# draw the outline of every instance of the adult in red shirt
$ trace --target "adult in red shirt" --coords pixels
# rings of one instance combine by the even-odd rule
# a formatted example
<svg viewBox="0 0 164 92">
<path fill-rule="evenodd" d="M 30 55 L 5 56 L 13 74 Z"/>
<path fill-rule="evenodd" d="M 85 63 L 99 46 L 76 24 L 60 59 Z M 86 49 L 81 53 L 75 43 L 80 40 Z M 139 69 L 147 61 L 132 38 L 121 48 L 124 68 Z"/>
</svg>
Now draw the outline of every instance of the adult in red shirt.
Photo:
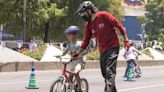
<svg viewBox="0 0 164 92">
<path fill-rule="evenodd" d="M 81 46 L 81 50 L 77 53 L 79 54 L 87 47 L 89 43 L 92 36 L 95 36 L 98 43 L 98 45 L 100 53 L 100 63 L 102 74 L 105 79 L 105 87 L 104 92 L 117 92 L 115 85 L 116 68 L 117 64 L 117 59 L 119 51 L 119 47 L 120 47 L 118 35 L 116 30 L 119 29 L 119 30 L 123 37 L 125 46 L 129 47 L 128 39 L 125 31 L 121 23 L 113 16 L 108 12 L 104 11 L 100 11 L 98 12 L 96 7 L 95 7 L 91 1 L 83 1 L 85 2 L 81 3 L 77 11 L 78 14 L 86 21 L 85 26 L 85 32 L 83 42 Z"/>
</svg>

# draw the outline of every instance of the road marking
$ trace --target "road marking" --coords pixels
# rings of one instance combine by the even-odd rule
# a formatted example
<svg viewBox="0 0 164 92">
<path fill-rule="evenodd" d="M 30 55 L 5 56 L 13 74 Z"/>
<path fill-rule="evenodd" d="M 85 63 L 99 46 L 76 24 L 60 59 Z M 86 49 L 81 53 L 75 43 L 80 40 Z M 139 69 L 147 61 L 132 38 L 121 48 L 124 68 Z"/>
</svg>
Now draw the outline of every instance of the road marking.
<svg viewBox="0 0 164 92">
<path fill-rule="evenodd" d="M 152 88 L 155 87 L 164 86 L 164 84 L 159 84 L 157 85 L 152 85 L 140 87 L 133 88 L 125 89 L 117 90 L 120 92 L 128 91 L 140 89 Z"/>
</svg>

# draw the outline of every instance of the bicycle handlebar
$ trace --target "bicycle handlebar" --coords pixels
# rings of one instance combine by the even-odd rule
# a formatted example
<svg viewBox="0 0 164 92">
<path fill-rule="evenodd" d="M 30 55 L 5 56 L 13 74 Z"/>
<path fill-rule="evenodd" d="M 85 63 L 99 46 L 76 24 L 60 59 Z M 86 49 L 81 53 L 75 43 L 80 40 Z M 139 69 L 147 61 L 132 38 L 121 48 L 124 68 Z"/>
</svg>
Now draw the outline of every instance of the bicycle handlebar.
<svg viewBox="0 0 164 92">
<path fill-rule="evenodd" d="M 62 56 L 55 56 L 56 58 L 63 59 L 72 59 L 70 60 L 75 59 L 82 59 L 82 57 L 78 57 L 70 58 L 62 58 Z"/>
<path fill-rule="evenodd" d="M 59 58 L 61 63 L 66 64 L 70 63 L 72 60 L 81 59 L 83 58 L 79 57 L 76 57 L 72 59 L 73 58 L 62 58 L 62 56 L 56 56 L 54 57 Z M 67 62 L 63 62 L 62 59 L 71 59 Z"/>
</svg>

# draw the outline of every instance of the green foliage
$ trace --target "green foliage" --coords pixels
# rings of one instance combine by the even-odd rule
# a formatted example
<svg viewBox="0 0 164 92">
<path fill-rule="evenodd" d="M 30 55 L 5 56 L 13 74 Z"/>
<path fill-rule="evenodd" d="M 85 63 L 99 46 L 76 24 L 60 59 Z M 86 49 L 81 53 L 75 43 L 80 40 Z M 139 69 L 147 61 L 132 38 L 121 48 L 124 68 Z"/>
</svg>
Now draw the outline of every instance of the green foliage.
<svg viewBox="0 0 164 92">
<path fill-rule="evenodd" d="M 110 12 L 114 15 L 117 19 L 122 20 L 124 13 L 124 12 L 123 8 L 121 4 L 122 4 L 122 0 L 107 0 L 110 2 L 106 3 L 109 5 L 108 10 Z"/>
<path fill-rule="evenodd" d="M 37 60 L 41 60 L 42 57 L 45 51 L 46 47 L 46 45 L 38 45 L 37 49 L 33 51 L 29 51 L 28 49 L 23 49 L 23 52 L 22 53 L 33 58 Z"/>
<path fill-rule="evenodd" d="M 149 20 L 145 17 L 147 16 L 139 16 L 138 15 L 137 20 L 142 24 L 148 21 Z"/>
<path fill-rule="evenodd" d="M 81 32 L 80 37 L 82 37 L 84 28 L 84 22 L 79 16 L 75 14 L 76 9 L 78 8 L 79 4 L 83 2 L 85 0 L 27 0 L 27 13 L 26 11 L 27 16 L 27 20 L 26 24 L 27 28 L 26 34 L 29 40 L 30 39 L 34 37 L 40 38 L 44 38 L 44 36 L 46 28 L 46 23 L 50 22 L 51 26 L 50 31 L 51 29 L 51 39 L 55 40 L 56 41 L 63 41 L 65 38 L 63 32 L 67 27 L 71 25 L 75 25 L 79 26 L 82 31 Z M 24 0 L 0 0 L 0 24 L 4 24 L 4 28 L 10 33 L 15 34 L 13 35 L 18 35 L 22 34 L 23 30 L 23 10 Z M 121 5 L 122 0 L 90 0 L 100 9 L 98 10 L 103 11 L 105 10 L 110 12 L 120 20 L 122 19 L 123 11 Z"/>
<path fill-rule="evenodd" d="M 65 35 L 64 37 L 63 32 L 68 26 L 72 25 L 76 25 L 79 26 L 81 30 L 80 37 L 81 39 L 84 32 L 83 30 L 85 30 L 84 27 L 84 21 L 77 15 L 75 15 L 75 12 L 79 5 L 79 4 L 83 2 L 85 0 L 68 0 L 63 4 L 66 5 L 61 8 L 64 8 L 64 12 L 66 15 L 58 20 L 58 24 L 60 25 L 54 27 L 53 29 L 58 29 L 57 31 L 53 31 L 52 35 L 53 34 L 54 34 L 53 39 L 58 41 L 62 41 L 65 39 Z M 122 19 L 123 13 L 123 9 L 121 6 L 120 8 L 122 0 L 102 0 L 104 1 L 100 0 L 91 0 L 99 10 L 100 11 L 108 11 L 110 12 L 120 20 Z"/>
<path fill-rule="evenodd" d="M 158 39 L 159 41 L 164 42 L 164 28 L 162 28 L 159 30 Z"/>
<path fill-rule="evenodd" d="M 29 38 L 36 37 L 36 36 L 43 37 L 45 28 L 45 23 L 50 20 L 54 21 L 54 17 L 59 16 L 63 16 L 63 9 L 59 9 L 55 8 L 57 7 L 56 3 L 51 3 L 50 0 L 27 0 L 27 13 L 26 11 L 27 17 L 27 35 Z M 0 24 L 4 24 L 4 28 L 10 32 L 11 33 L 18 35 L 20 35 L 23 29 L 23 0 L 2 0 L 0 3 L 3 6 L 1 7 L 0 8 L 0 15 L 1 21 L 0 19 Z"/>
<path fill-rule="evenodd" d="M 99 60 L 100 53 L 99 53 L 98 49 L 92 52 L 88 53 L 86 57 L 87 57 L 87 60 Z"/>
<path fill-rule="evenodd" d="M 124 40 L 122 36 L 119 36 L 120 47 L 123 47 L 124 45 Z"/>
<path fill-rule="evenodd" d="M 122 0 L 102 0 L 104 1 L 100 0 L 91 0 L 99 10 L 100 11 L 108 11 L 113 15 L 120 20 L 122 20 L 124 13 L 124 12 L 123 8 L 121 4 L 122 4 Z"/>
<path fill-rule="evenodd" d="M 147 24 L 146 29 L 147 34 L 151 35 L 149 36 L 151 40 L 154 39 L 160 39 L 158 38 L 159 30 L 160 29 L 164 27 L 164 20 L 163 22 L 164 18 L 164 11 L 163 13 L 164 5 L 164 1 L 162 0 L 151 0 L 151 2 L 146 5 L 146 9 L 148 12 L 146 16 L 148 19 L 149 20 L 154 20 L 154 22 L 152 23 Z"/>
</svg>

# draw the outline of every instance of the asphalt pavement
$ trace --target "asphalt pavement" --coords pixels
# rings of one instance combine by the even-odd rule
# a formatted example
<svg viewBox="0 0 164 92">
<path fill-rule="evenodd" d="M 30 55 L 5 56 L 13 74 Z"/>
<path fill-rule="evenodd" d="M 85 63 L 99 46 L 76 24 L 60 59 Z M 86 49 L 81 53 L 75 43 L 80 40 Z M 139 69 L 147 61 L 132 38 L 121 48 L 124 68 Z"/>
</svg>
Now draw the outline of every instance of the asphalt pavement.
<svg viewBox="0 0 164 92">
<path fill-rule="evenodd" d="M 52 82 L 53 81 L 59 76 L 60 72 L 61 71 L 54 70 L 51 71 L 36 71 L 36 75 L 37 87 L 38 85 L 39 89 L 26 89 L 24 88 L 28 85 L 29 79 L 30 71 L 20 72 L 0 73 L 0 92 L 49 92 L 49 89 Z M 116 81 L 118 92 L 164 92 L 164 66 L 156 67 L 142 67 L 142 74 L 143 72 L 142 78 L 136 79 L 132 82 L 127 82 L 123 76 L 125 68 L 118 68 L 117 70 L 117 74 Z M 94 69 L 90 70 L 85 70 L 81 72 L 81 77 L 87 78 L 87 79 L 89 83 L 89 92 L 103 92 L 104 86 L 104 80 L 101 75 L 101 73 L 99 69 Z"/>
</svg>

